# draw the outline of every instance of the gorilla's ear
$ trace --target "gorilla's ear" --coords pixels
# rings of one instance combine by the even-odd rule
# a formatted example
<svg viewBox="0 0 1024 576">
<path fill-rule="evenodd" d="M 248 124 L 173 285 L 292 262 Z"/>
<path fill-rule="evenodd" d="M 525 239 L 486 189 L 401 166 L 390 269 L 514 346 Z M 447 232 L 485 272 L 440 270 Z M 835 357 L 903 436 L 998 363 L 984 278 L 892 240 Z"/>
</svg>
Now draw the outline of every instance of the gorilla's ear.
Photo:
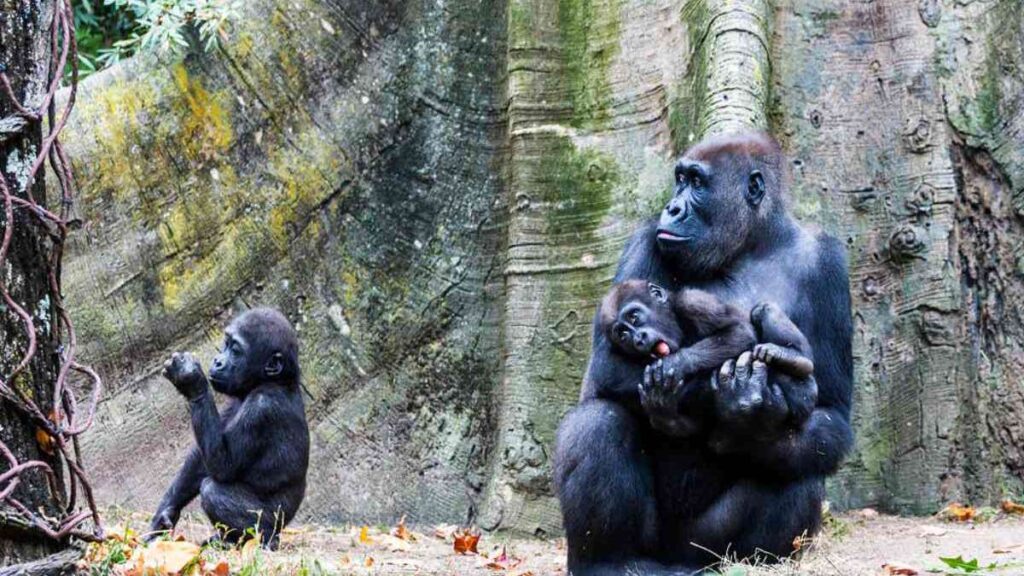
<svg viewBox="0 0 1024 576">
<path fill-rule="evenodd" d="M 765 194 L 765 183 L 761 171 L 757 170 L 753 170 L 749 176 L 748 187 L 746 195 L 747 202 L 753 207 L 758 206 L 762 200 Z"/>
<path fill-rule="evenodd" d="M 265 375 L 269 377 L 275 377 L 281 375 L 284 369 L 283 356 L 280 352 L 274 353 L 264 368 Z"/>
<path fill-rule="evenodd" d="M 648 290 L 651 296 L 657 301 L 663 303 L 667 302 L 668 298 L 665 289 L 656 284 L 648 282 Z"/>
</svg>

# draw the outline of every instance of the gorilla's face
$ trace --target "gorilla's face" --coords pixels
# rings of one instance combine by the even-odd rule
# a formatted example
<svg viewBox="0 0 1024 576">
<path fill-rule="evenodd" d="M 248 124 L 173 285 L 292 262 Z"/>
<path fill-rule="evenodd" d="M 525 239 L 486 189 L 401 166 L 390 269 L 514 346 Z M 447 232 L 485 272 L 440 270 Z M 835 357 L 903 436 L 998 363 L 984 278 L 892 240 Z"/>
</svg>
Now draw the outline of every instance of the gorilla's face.
<svg viewBox="0 0 1024 576">
<path fill-rule="evenodd" d="M 682 335 L 674 314 L 668 302 L 668 292 L 654 284 L 648 284 L 647 291 L 635 294 L 624 301 L 615 321 L 609 328 L 609 337 L 625 353 L 638 358 L 648 359 L 664 357 L 679 349 Z"/>
<path fill-rule="evenodd" d="M 765 178 L 747 153 L 713 145 L 698 145 L 676 164 L 673 196 L 661 214 L 657 231 L 657 243 L 660 251 L 671 258 L 683 271 L 698 275 L 709 275 L 719 271 L 746 248 L 756 221 L 768 212 L 771 202 L 762 205 L 766 195 Z"/>
<path fill-rule="evenodd" d="M 225 331 L 223 348 L 213 361 L 210 371 L 209 378 L 214 389 L 221 393 L 242 398 L 255 387 L 265 382 L 292 380 L 298 379 L 297 348 L 294 332 L 282 315 L 261 310 L 244 313 L 232 322 Z"/>
<path fill-rule="evenodd" d="M 259 379 L 253 375 L 253 365 L 258 363 L 252 358 L 251 347 L 244 337 L 240 335 L 232 324 L 226 331 L 222 351 L 214 358 L 210 371 L 209 378 L 214 389 L 221 393 L 237 397 L 241 397 L 248 393 Z"/>
</svg>

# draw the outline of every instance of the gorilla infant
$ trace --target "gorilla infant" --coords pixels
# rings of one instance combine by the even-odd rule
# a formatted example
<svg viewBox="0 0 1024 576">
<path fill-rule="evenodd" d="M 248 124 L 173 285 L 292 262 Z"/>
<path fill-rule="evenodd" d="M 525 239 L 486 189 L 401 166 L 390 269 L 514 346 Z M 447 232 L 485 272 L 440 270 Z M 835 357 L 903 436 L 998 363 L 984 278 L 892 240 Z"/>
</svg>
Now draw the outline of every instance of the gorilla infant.
<svg viewBox="0 0 1024 576">
<path fill-rule="evenodd" d="M 231 544 L 247 539 L 254 529 L 264 547 L 276 549 L 282 527 L 292 520 L 304 497 L 309 454 L 309 434 L 300 388 L 297 337 L 288 320 L 276 310 L 261 308 L 242 313 L 226 328 L 223 349 L 213 360 L 208 381 L 196 359 L 189 353 L 175 353 L 164 365 L 163 374 L 187 400 L 196 443 L 152 518 L 150 539 L 174 527 L 182 509 L 198 495 L 203 509 L 216 528 L 216 537 Z M 223 413 L 219 413 L 210 391 L 211 382 L 213 389 L 229 398 Z"/>
<path fill-rule="evenodd" d="M 686 402 L 687 398 L 702 393 L 703 378 L 694 383 L 689 377 L 707 373 L 745 352 L 752 351 L 753 357 L 796 379 L 785 382 L 782 386 L 802 389 L 802 394 L 817 395 L 812 375 L 814 367 L 809 357 L 811 349 L 803 333 L 776 307 L 767 303 L 758 304 L 749 315 L 709 293 L 698 289 L 685 289 L 671 292 L 653 283 L 635 279 L 616 284 L 602 301 L 598 316 L 599 329 L 605 333 L 612 345 L 612 350 L 646 366 L 643 382 L 638 386 L 640 400 L 653 428 L 672 436 L 688 436 L 699 432 L 707 415 L 700 412 L 700 402 Z M 673 369 L 666 371 L 660 359 L 678 352 L 682 355 L 680 375 Z M 713 435 L 712 442 L 724 450 L 726 439 L 734 440 L 736 429 Z M 787 396 L 798 394 L 796 390 L 786 390 Z"/>
</svg>

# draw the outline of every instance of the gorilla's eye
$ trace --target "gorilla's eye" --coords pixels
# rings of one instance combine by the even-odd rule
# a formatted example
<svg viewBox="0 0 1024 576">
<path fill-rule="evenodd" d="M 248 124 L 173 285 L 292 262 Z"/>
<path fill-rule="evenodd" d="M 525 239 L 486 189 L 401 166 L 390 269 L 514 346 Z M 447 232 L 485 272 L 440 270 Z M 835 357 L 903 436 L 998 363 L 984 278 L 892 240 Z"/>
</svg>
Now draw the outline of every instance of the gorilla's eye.
<svg viewBox="0 0 1024 576">
<path fill-rule="evenodd" d="M 628 340 L 629 334 L 628 330 L 624 328 L 621 328 L 617 333 L 619 340 L 624 342 Z"/>
<path fill-rule="evenodd" d="M 695 188 L 704 188 L 704 181 L 700 174 L 694 171 L 690 173 L 689 177 L 690 177 L 691 186 Z"/>
<path fill-rule="evenodd" d="M 627 319 L 630 324 L 637 325 L 640 320 L 639 312 L 633 311 L 628 314 Z"/>
</svg>

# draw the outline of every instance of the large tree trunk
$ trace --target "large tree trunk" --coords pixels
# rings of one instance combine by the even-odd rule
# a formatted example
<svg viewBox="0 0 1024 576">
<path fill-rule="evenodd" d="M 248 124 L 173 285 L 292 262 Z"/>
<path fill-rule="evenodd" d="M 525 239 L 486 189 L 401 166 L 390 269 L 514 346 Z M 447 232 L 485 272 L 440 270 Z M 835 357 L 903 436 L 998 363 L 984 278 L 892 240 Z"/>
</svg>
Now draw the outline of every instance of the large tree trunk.
<svg viewBox="0 0 1024 576">
<path fill-rule="evenodd" d="M 366 2 L 359 0 L 254 0 L 223 51 L 167 64 L 141 58 L 89 80 L 69 131 L 89 223 L 67 272 L 69 294 L 91 356 L 116 377 L 88 446 L 105 502 L 151 509 L 190 442 L 184 407 L 156 371 L 169 350 L 190 346 L 209 356 L 219 338 L 217 328 L 235 308 L 260 302 L 281 307 L 298 325 L 315 439 L 305 517 L 322 521 L 461 520 L 543 534 L 561 529 L 549 478 L 551 445 L 557 422 L 575 401 L 590 343 L 590 320 L 628 234 L 668 198 L 673 158 L 705 134 L 755 127 L 776 133 L 791 159 L 794 213 L 848 242 L 855 322 L 857 452 L 830 488 L 837 503 L 925 512 L 947 499 L 993 500 L 1022 484 L 1020 350 L 1023 346 L 1020 195 L 1024 190 L 1021 127 L 1022 18 L 1013 1 L 538 0 Z"/>
<path fill-rule="evenodd" d="M 30 314 L 35 326 L 37 349 L 29 364 L 12 381 L 10 377 L 29 349 L 29 336 L 22 318 L 0 299 L 0 380 L 28 395 L 40 406 L 50 406 L 59 364 L 55 309 L 56 298 L 51 293 L 46 263 L 50 260 L 51 245 L 46 238 L 45 231 L 24 208 L 14 208 L 12 222 L 7 222 L 0 195 L 0 237 L 9 227 L 13 229 L 8 255 L 0 267 L 0 279 L 17 305 Z M 38 0 L 0 0 L 0 65 L 10 78 L 14 95 L 28 106 L 38 106 L 49 85 L 49 36 L 46 32 L 53 16 L 54 2 Z M 30 193 L 45 207 L 46 190 L 41 175 L 28 185 L 28 174 L 41 146 L 41 125 L 25 121 L 16 114 L 12 102 L 0 91 L 0 168 L 12 194 L 23 198 Z M 41 536 L 10 507 L 0 502 L 0 566 L 37 559 L 67 545 Z M 47 450 L 37 442 L 35 422 L 5 399 L 0 401 L 0 439 L 20 462 L 41 460 L 60 472 L 59 462 L 51 447 Z M 53 486 L 38 468 L 23 473 L 13 496 L 32 511 L 43 511 L 49 518 L 62 516 L 63 485 Z M 5 458 L 0 457 L 0 474 L 11 468 Z"/>
</svg>

